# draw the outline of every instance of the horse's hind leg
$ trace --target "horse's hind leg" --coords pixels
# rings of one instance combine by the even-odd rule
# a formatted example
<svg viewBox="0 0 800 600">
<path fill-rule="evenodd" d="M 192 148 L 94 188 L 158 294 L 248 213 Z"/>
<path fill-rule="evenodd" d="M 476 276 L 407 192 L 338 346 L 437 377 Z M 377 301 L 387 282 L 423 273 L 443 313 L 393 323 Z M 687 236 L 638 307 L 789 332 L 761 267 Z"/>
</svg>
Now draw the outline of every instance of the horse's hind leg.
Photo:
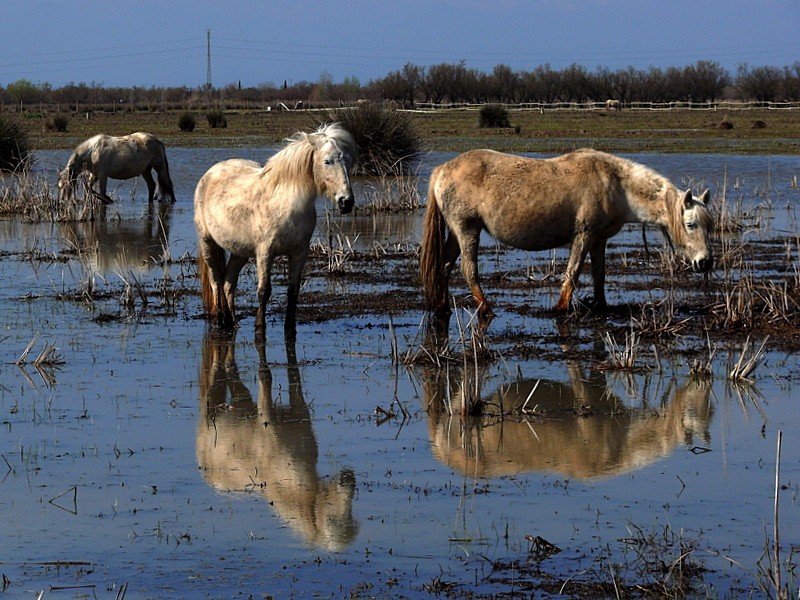
<svg viewBox="0 0 800 600">
<path fill-rule="evenodd" d="M 479 242 L 481 226 L 464 228 L 454 232 L 458 239 L 461 251 L 462 271 L 466 282 L 471 292 L 478 311 L 478 319 L 481 327 L 486 328 L 495 315 L 486 298 L 480 285 L 477 263 L 478 259 Z"/>
<path fill-rule="evenodd" d="M 235 296 L 239 275 L 243 267 L 248 261 L 249 258 L 231 254 L 225 269 L 223 286 L 224 308 L 222 319 L 224 326 L 232 328 L 236 326 L 237 322 L 235 314 Z"/>
<path fill-rule="evenodd" d="M 455 234 L 451 231 L 446 238 L 442 253 L 443 257 L 442 263 L 444 272 L 441 275 L 445 289 L 443 297 L 444 305 L 435 308 L 435 314 L 448 317 L 451 313 L 449 295 L 449 280 L 456 261 L 461 251 L 458 239 Z"/>
<path fill-rule="evenodd" d="M 225 251 L 211 239 L 200 235 L 198 239 L 198 251 L 205 263 L 207 272 L 204 276 L 202 271 L 201 276 L 206 277 L 207 286 L 210 290 L 210 298 L 204 293 L 204 303 L 209 313 L 211 323 L 219 327 L 225 327 L 224 317 L 229 311 L 223 291 L 223 282 L 225 271 Z"/>
<path fill-rule="evenodd" d="M 554 308 L 555 312 L 565 312 L 569 309 L 573 293 L 577 285 L 578 278 L 590 246 L 590 242 L 588 234 L 584 233 L 578 233 L 573 240 L 559 300 Z"/>
</svg>

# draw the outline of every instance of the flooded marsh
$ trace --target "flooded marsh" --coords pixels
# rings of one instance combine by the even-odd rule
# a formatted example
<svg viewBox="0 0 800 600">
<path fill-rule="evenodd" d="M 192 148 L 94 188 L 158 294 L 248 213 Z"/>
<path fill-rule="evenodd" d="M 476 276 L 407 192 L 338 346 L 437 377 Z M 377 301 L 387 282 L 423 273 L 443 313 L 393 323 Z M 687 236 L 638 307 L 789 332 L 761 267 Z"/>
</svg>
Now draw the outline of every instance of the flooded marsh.
<svg viewBox="0 0 800 600">
<path fill-rule="evenodd" d="M 629 227 L 608 244 L 608 312 L 597 315 L 581 308 L 564 318 L 553 314 L 567 251 L 525 253 L 483 241 L 480 269 L 496 314 L 475 357 L 471 299 L 459 273 L 450 284 L 459 308 L 450 319 L 446 347 L 429 347 L 417 274 L 421 212 L 373 213 L 363 205 L 375 182 L 358 181 L 355 215 L 340 216 L 320 199 L 318 226 L 300 294 L 296 343 L 284 342 L 285 267 L 277 266 L 264 346 L 254 341 L 255 275 L 252 265 L 242 271 L 238 301 L 241 329 L 229 337 L 208 329 L 200 304 L 191 198 L 196 182 L 211 164 L 231 156 L 263 161 L 274 149 L 168 149 L 177 203 L 147 205 L 142 181 L 109 187 L 116 201 L 94 222 L 29 223 L 15 217 L 0 221 L 0 459 L 0 567 L 4 597 L 102 598 L 229 597 L 477 598 L 516 593 L 524 597 L 773 596 L 785 585 L 796 598 L 800 522 L 799 361 L 800 307 L 797 159 L 789 156 L 631 155 L 686 188 L 709 189 L 721 224 L 714 238 L 717 267 L 706 276 L 693 273 L 667 255 L 658 231 Z M 39 175 L 53 184 L 68 151 L 38 152 Z M 424 191 L 431 168 L 454 155 L 436 152 L 424 158 L 417 184 Z M 729 377 L 742 358 L 752 358 L 765 339 L 764 351 L 747 377 Z M 783 431 L 778 492 L 779 548 L 775 543 L 777 434 Z M 576 295 L 585 299 L 591 282 L 585 271 Z"/>
</svg>

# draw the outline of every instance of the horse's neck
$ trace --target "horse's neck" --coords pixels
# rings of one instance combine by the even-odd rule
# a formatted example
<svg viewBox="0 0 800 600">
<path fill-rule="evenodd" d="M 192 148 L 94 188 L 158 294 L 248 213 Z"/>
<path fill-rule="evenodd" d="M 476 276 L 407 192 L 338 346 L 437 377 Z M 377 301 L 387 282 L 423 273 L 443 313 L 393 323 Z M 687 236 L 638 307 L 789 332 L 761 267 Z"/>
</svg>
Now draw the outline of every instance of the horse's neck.
<svg viewBox="0 0 800 600">
<path fill-rule="evenodd" d="M 671 183 L 662 179 L 662 189 L 657 193 L 647 187 L 632 186 L 626 189 L 626 199 L 628 207 L 628 222 L 652 224 L 670 228 L 672 220 L 672 204 L 674 197 Z"/>
<path fill-rule="evenodd" d="M 79 146 L 73 153 L 69 160 L 68 165 L 73 172 L 77 173 L 83 170 L 84 166 L 89 163 L 89 158 L 93 149 Z"/>
</svg>

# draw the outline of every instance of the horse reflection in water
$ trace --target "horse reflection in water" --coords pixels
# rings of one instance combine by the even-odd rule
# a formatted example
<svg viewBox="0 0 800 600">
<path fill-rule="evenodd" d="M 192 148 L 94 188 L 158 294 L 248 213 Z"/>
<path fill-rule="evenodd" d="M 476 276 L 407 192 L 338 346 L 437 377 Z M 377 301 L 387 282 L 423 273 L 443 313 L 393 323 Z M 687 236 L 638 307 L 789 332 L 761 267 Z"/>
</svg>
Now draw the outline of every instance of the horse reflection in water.
<svg viewBox="0 0 800 600">
<path fill-rule="evenodd" d="M 709 383 L 690 379 L 681 386 L 670 385 L 657 406 L 628 407 L 607 388 L 603 373 L 595 373 L 585 378 L 577 366 L 569 365 L 569 383 L 545 380 L 524 380 L 501 386 L 485 400 L 488 412 L 507 415 L 502 419 L 497 416 L 470 417 L 450 416 L 446 403 L 456 406 L 461 402 L 461 389 L 474 389 L 474 381 L 460 381 L 450 373 L 450 393 L 447 388 L 448 375 L 440 370 L 433 371 L 423 382 L 425 408 L 429 415 L 428 426 L 433 455 L 441 462 L 466 475 L 480 477 L 495 477 L 529 471 L 548 471 L 583 480 L 619 475 L 649 465 L 668 455 L 679 445 L 707 444 L 709 440 L 708 428 L 712 417 Z M 529 410 L 536 406 L 537 417 L 514 417 L 526 403 Z"/>
<path fill-rule="evenodd" d="M 196 441 L 197 460 L 206 482 L 217 490 L 229 492 L 253 491 L 262 494 L 278 513 L 309 545 L 331 551 L 343 550 L 355 540 L 358 527 L 352 515 L 352 501 L 355 488 L 355 477 L 352 470 L 344 469 L 331 478 L 321 478 L 317 471 L 318 448 L 308 407 L 303 396 L 301 378 L 292 343 L 287 342 L 288 404 L 280 404 L 273 399 L 271 370 L 266 363 L 264 344 L 258 344 L 259 360 L 257 404 L 253 402 L 250 390 L 241 382 L 235 358 L 235 338 L 229 334 L 212 332 L 204 339 L 202 364 L 199 371 L 200 413 Z"/>
<path fill-rule="evenodd" d="M 128 220 L 108 219 L 103 214 L 99 219 L 86 222 L 67 222 L 60 227 L 63 235 L 73 247 L 82 255 L 88 256 L 94 270 L 100 274 L 129 269 L 146 270 L 163 259 L 169 245 L 171 216 L 173 204 L 169 203 L 148 204 L 143 219 Z M 101 211 L 107 210 L 102 206 Z"/>
</svg>

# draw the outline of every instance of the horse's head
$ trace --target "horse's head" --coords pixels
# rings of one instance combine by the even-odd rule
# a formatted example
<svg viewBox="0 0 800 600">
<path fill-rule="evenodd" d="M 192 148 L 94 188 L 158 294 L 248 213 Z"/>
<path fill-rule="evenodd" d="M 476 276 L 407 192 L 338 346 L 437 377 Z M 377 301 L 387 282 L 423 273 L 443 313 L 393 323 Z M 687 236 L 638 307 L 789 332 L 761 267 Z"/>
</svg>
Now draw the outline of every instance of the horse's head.
<svg viewBox="0 0 800 600">
<path fill-rule="evenodd" d="M 71 166 L 69 165 L 59 173 L 57 185 L 59 192 L 59 197 L 61 201 L 67 201 L 73 198 L 76 194 L 77 178 Z"/>
<path fill-rule="evenodd" d="M 313 137 L 316 148 L 314 155 L 314 177 L 320 194 L 326 196 L 336 204 L 342 214 L 347 214 L 352 210 L 354 203 L 354 196 L 350 180 L 349 173 L 353 165 L 356 145 L 350 133 L 338 124 L 330 124 L 322 127 L 309 137 Z"/>
<path fill-rule="evenodd" d="M 680 221 L 674 225 L 681 231 L 673 231 L 673 237 L 691 262 L 693 270 L 700 272 L 707 272 L 712 269 L 714 262 L 712 249 L 710 241 L 710 235 L 713 230 L 714 220 L 708 207 L 710 197 L 708 189 L 699 197 L 693 197 L 691 190 L 687 190 L 682 196 L 680 202 Z"/>
</svg>

